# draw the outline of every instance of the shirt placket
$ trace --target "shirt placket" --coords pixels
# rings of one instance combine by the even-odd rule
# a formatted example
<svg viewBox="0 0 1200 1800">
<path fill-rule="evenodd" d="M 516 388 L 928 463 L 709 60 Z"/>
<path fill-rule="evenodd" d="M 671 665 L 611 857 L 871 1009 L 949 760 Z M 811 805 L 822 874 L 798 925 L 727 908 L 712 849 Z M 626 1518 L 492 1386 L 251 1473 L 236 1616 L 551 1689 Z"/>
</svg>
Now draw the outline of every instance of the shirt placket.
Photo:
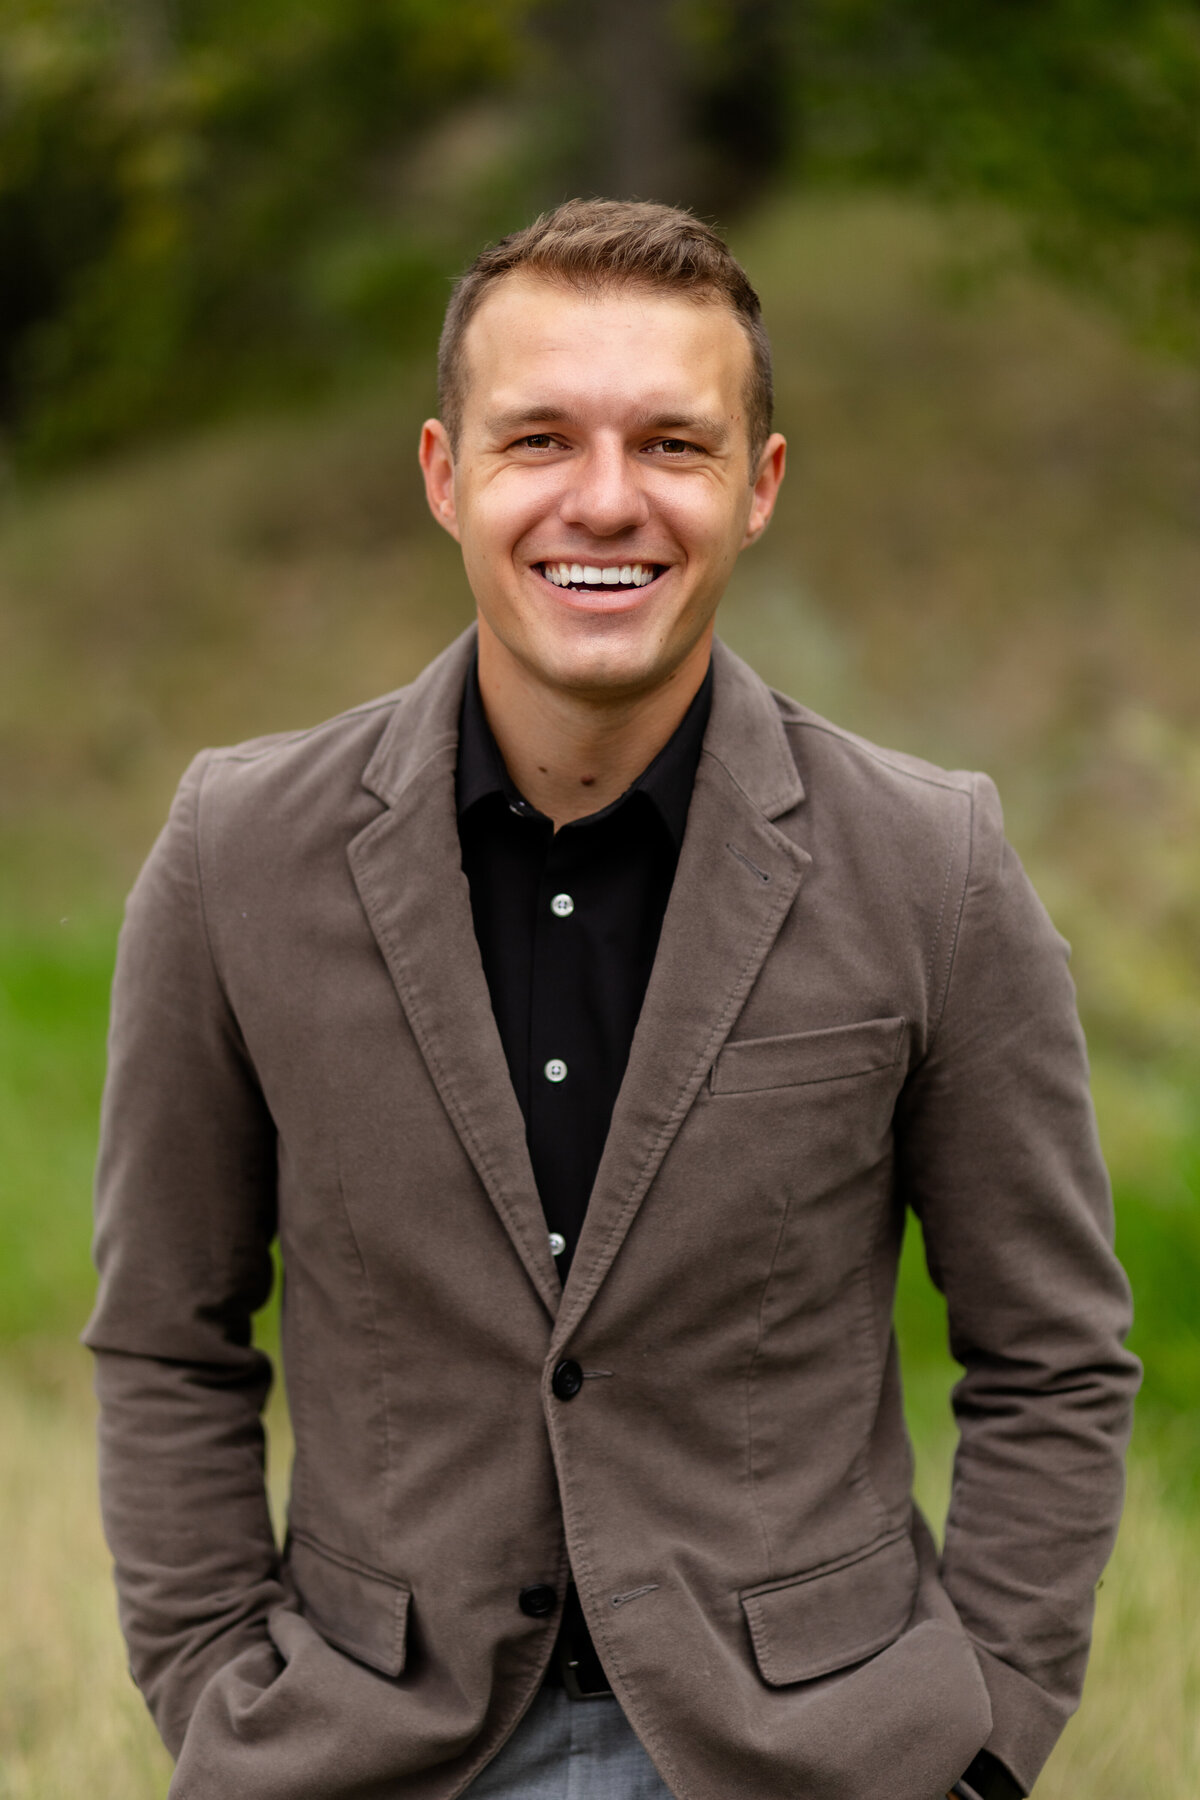
<svg viewBox="0 0 1200 1800">
<path fill-rule="evenodd" d="M 585 853 L 582 834 L 566 826 L 552 838 L 545 855 L 537 893 L 532 966 L 530 1022 L 530 1111 L 528 1125 L 531 1157 L 540 1176 L 552 1247 L 563 1270 L 577 1237 L 585 1200 L 581 1135 L 588 1099 L 587 1022 L 581 983 L 580 880 Z"/>
</svg>

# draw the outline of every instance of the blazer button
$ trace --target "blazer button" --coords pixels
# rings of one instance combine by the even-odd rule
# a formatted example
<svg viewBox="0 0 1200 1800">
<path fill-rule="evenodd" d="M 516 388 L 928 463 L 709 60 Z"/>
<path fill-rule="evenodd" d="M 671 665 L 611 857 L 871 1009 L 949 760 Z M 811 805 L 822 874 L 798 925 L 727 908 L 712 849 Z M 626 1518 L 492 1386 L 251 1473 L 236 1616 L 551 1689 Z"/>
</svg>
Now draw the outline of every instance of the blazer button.
<svg viewBox="0 0 1200 1800">
<path fill-rule="evenodd" d="M 564 1401 L 574 1398 L 580 1391 L 583 1381 L 583 1375 L 580 1365 L 572 1359 L 565 1359 L 557 1365 L 552 1376 L 551 1385 L 554 1396 Z"/>
<path fill-rule="evenodd" d="M 518 1597 L 518 1605 L 523 1614 L 531 1618 L 542 1618 L 553 1612 L 557 1604 L 557 1595 L 554 1588 L 546 1584 L 533 1584 L 522 1589 Z"/>
</svg>

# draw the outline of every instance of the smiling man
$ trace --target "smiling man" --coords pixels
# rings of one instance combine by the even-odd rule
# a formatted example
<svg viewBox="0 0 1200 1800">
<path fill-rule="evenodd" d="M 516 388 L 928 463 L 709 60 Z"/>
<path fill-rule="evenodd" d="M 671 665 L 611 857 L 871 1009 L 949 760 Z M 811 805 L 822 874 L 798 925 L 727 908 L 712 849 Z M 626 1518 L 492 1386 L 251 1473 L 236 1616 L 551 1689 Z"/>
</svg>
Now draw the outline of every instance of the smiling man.
<svg viewBox="0 0 1200 1800">
<path fill-rule="evenodd" d="M 131 898 L 118 961 L 98 1189 L 99 1300 L 89 1330 L 102 1409 L 102 1490 L 132 1668 L 177 1763 L 183 1800 L 833 1800 L 1004 1800 L 1028 1792 L 1080 1693 L 1095 1585 L 1115 1532 L 1136 1363 L 1121 1347 L 1128 1316 L 1064 950 L 1006 844 L 991 784 L 874 748 L 774 693 L 713 638 L 714 614 L 738 555 L 767 528 L 784 472 L 785 442 L 771 430 L 770 354 L 754 292 L 718 236 L 685 213 L 655 205 L 576 201 L 482 254 L 454 291 L 441 343 L 441 418 L 425 425 L 419 452 L 432 514 L 459 542 L 479 621 L 410 687 L 313 730 L 198 757 Z M 918 1213 L 962 1372 L 953 1495 L 941 1553 L 915 1506 L 890 1308 L 906 1209 Z M 284 1269 L 283 1352 L 296 1445 L 286 1545 L 277 1551 L 264 1494 L 260 1414 L 271 1374 L 249 1324 L 270 1288 L 275 1239 Z"/>
</svg>

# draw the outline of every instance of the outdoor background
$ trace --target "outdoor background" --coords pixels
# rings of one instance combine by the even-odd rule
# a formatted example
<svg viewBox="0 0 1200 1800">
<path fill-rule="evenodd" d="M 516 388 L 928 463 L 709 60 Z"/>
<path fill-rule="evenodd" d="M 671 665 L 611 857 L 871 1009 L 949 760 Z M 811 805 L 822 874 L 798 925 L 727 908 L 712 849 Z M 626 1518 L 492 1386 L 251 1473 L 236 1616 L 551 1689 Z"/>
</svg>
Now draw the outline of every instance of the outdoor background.
<svg viewBox="0 0 1200 1800">
<path fill-rule="evenodd" d="M 480 243 L 574 191 L 682 200 L 723 223 L 759 287 L 778 356 L 778 420 L 793 448 L 778 520 L 742 565 L 724 611 L 723 635 L 772 681 L 873 739 L 997 777 L 1013 839 L 1070 940 L 1146 1370 L 1123 1539 L 1099 1593 L 1095 1653 L 1085 1702 L 1037 1790 L 1047 1800 L 1175 1800 L 1200 1793 L 1200 29 L 1197 0 L 608 0 L 604 5 L 497 0 L 0 0 L 0 1623 L 0 1800 L 147 1800 L 165 1792 L 169 1768 L 126 1673 L 95 1504 L 89 1371 L 75 1340 L 90 1307 L 89 1194 L 111 963 L 120 902 L 197 747 L 312 721 L 409 679 L 472 614 L 453 545 L 425 518 L 414 458 L 448 281 Z M 924 1498 L 940 1514 L 951 1433 L 942 1314 L 913 1241 L 906 1256 L 901 1331 Z M 273 1405 L 275 1494 L 286 1492 L 286 1413 Z"/>
</svg>

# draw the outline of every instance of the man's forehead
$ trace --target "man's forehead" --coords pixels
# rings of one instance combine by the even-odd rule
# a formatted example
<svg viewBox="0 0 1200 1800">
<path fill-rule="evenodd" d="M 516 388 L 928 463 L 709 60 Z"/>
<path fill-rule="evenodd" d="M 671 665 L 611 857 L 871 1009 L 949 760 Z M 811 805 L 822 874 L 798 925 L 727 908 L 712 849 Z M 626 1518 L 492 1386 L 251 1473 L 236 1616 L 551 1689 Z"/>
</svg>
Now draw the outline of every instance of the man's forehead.
<svg viewBox="0 0 1200 1800">
<path fill-rule="evenodd" d="M 561 413 L 586 405 L 600 380 L 615 399 L 626 392 L 628 405 L 653 418 L 711 412 L 730 376 L 740 389 L 750 363 L 750 345 L 735 313 L 720 300 L 628 283 L 586 291 L 519 270 L 503 276 L 483 298 L 462 340 L 467 385 L 489 416 Z M 624 357 L 637 343 L 637 362 Z"/>
</svg>

